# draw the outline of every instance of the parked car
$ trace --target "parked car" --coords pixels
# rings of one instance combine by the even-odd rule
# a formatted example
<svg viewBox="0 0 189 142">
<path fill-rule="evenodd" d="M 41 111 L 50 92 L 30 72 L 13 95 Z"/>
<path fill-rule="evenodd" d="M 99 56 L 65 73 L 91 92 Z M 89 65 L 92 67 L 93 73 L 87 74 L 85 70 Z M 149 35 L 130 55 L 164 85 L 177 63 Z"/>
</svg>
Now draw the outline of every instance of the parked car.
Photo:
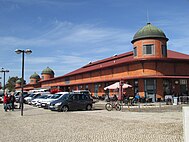
<svg viewBox="0 0 189 142">
<path fill-rule="evenodd" d="M 47 99 L 48 98 L 48 94 L 43 94 L 45 95 L 42 95 L 32 100 L 31 103 L 32 105 L 37 106 L 35 105 L 41 101 L 39 100 Z"/>
<path fill-rule="evenodd" d="M 35 105 L 38 107 L 41 107 L 41 103 L 50 98 L 54 95 L 52 94 L 47 94 L 46 93 L 47 97 L 42 99 L 43 98 L 39 99 L 38 100 Z"/>
<path fill-rule="evenodd" d="M 25 97 L 24 100 L 25 103 L 28 103 L 28 100 L 32 98 L 35 94 L 33 93 L 31 94 L 28 95 L 30 96 Z"/>
<path fill-rule="evenodd" d="M 92 96 L 91 92 L 88 90 L 75 90 L 71 92 L 76 93 L 83 94 L 87 94 L 91 96 Z"/>
<path fill-rule="evenodd" d="M 40 97 L 42 95 L 39 93 L 34 93 L 35 95 L 29 99 L 28 98 L 27 102 L 30 106 L 32 104 L 32 100 Z"/>
<path fill-rule="evenodd" d="M 22 92 L 15 92 L 14 97 L 15 95 L 16 103 L 19 103 L 19 100 L 20 96 L 18 95 Z M 28 92 L 23 92 L 23 98 L 25 98 L 29 96 L 31 94 L 26 93 Z M 24 101 L 25 103 L 25 100 Z"/>
<path fill-rule="evenodd" d="M 93 105 L 93 101 L 92 97 L 88 94 L 81 94 L 77 93 L 73 93 L 71 94 L 66 94 L 58 99 L 54 101 L 51 102 L 49 108 L 51 110 L 65 111 L 72 110 L 83 110 L 83 109 L 87 110 L 91 110 Z"/>
<path fill-rule="evenodd" d="M 60 92 L 62 93 L 57 93 L 53 95 L 51 95 L 53 96 L 47 99 L 42 101 L 41 103 L 41 107 L 44 108 L 49 108 L 50 102 L 51 102 L 58 99 L 65 94 L 68 94 L 68 92 Z"/>
<path fill-rule="evenodd" d="M 3 92 L 1 93 L 0 91 L 0 103 L 3 103 L 3 96 L 4 98 Z"/>
</svg>

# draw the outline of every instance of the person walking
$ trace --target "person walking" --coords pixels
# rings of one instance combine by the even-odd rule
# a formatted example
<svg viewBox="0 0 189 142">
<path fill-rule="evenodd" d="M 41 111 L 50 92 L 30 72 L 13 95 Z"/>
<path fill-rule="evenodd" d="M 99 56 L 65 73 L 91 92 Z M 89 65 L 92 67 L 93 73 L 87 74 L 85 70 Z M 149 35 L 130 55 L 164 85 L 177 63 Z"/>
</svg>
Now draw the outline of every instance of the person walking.
<svg viewBox="0 0 189 142">
<path fill-rule="evenodd" d="M 9 98 L 7 93 L 5 91 L 4 96 L 3 102 L 4 104 L 4 109 L 6 113 L 7 111 L 7 106 L 9 102 Z"/>
<path fill-rule="evenodd" d="M 14 104 L 14 103 L 16 99 L 15 100 L 14 92 L 12 92 L 10 98 L 10 102 L 12 110 L 13 112 L 15 107 Z"/>
</svg>

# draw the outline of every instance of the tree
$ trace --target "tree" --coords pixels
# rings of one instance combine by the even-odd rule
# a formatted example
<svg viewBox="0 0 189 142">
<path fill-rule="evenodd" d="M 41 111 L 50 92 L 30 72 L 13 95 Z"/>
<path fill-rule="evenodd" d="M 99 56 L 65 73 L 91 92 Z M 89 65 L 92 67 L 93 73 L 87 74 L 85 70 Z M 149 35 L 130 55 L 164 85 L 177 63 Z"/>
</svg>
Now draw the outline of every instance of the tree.
<svg viewBox="0 0 189 142">
<path fill-rule="evenodd" d="M 16 83 L 17 80 L 21 80 L 23 79 L 19 78 L 17 76 L 15 77 L 10 77 L 7 82 L 5 86 L 5 88 L 9 90 L 10 91 L 15 91 L 15 87 Z M 24 84 L 26 84 L 26 82 L 24 79 Z"/>
</svg>

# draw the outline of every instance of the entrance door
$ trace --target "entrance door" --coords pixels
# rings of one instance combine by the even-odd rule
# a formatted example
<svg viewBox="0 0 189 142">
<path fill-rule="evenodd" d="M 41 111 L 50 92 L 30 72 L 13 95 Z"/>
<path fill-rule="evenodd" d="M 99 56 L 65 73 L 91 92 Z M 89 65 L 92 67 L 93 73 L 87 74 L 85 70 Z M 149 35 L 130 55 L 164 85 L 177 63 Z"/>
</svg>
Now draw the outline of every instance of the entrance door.
<svg viewBox="0 0 189 142">
<path fill-rule="evenodd" d="M 145 80 L 144 86 L 145 84 L 145 96 L 147 99 L 151 99 L 153 103 L 154 102 L 156 101 L 156 80 L 154 79 L 145 79 L 144 82 Z"/>
<path fill-rule="evenodd" d="M 95 84 L 94 96 L 97 97 L 98 97 L 98 89 L 99 85 L 97 84 Z"/>
</svg>

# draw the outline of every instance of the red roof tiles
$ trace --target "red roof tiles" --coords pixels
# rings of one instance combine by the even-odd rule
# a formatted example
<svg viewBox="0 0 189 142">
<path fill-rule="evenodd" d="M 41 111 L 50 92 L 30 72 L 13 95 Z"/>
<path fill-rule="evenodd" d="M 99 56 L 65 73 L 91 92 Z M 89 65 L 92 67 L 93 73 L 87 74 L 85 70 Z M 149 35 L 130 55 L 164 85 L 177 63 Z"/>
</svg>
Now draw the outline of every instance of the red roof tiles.
<svg viewBox="0 0 189 142">
<path fill-rule="evenodd" d="M 125 64 L 133 62 L 137 62 L 143 60 L 168 60 L 172 61 L 177 60 L 189 60 L 189 55 L 188 55 L 174 51 L 168 50 L 168 53 L 167 58 L 156 58 L 138 59 L 134 59 L 133 57 L 133 53 L 132 51 L 125 53 L 114 56 L 107 58 L 98 61 L 92 62 L 80 68 L 62 76 L 56 77 L 57 78 L 48 79 L 51 80 L 52 80 L 60 78 L 77 74 L 81 73 L 95 70 L 103 68 L 105 68 L 121 64 L 125 63 Z M 47 80 L 43 80 L 45 81 L 39 81 L 42 82 L 49 81 Z"/>
</svg>

